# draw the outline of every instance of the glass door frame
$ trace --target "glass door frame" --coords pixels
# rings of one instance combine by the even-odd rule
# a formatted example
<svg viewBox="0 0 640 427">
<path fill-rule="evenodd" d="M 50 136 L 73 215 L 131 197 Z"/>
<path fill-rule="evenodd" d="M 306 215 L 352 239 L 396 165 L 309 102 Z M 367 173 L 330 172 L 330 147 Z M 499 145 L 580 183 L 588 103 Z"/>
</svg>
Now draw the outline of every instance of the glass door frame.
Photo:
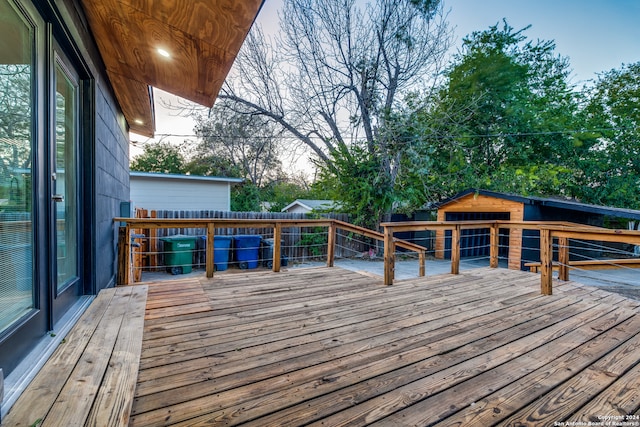
<svg viewBox="0 0 640 427">
<path fill-rule="evenodd" d="M 11 373 L 37 345 L 49 340 L 47 334 L 58 329 L 86 305 L 86 297 L 96 293 L 95 250 L 96 229 L 95 220 L 96 199 L 95 194 L 95 159 L 96 82 L 93 76 L 97 72 L 84 57 L 83 51 L 79 49 L 56 5 L 57 0 L 2 0 L 15 9 L 33 33 L 31 43 L 33 72 L 31 94 L 32 111 L 31 122 L 31 157 L 32 189 L 31 193 L 33 245 L 33 308 L 0 334 L 0 365 L 4 370 L 4 375 Z M 55 206 L 52 200 L 53 190 L 50 173 L 56 169 L 52 161 L 52 141 L 55 136 L 55 77 L 56 51 L 76 77 L 78 88 L 78 109 L 76 153 L 77 159 L 77 241 L 74 249 L 78 252 L 77 269 L 78 276 L 71 286 L 57 292 L 55 228 Z"/>
<path fill-rule="evenodd" d="M 0 336 L 0 364 L 5 370 L 5 375 L 17 365 L 16 355 L 24 354 L 50 330 L 50 306 L 47 279 L 49 262 L 48 257 L 43 255 L 47 253 L 48 229 L 47 219 L 48 215 L 48 182 L 43 172 L 47 170 L 48 166 L 46 151 L 43 142 L 47 137 L 47 91 L 50 84 L 47 80 L 49 27 L 40 14 L 30 1 L 20 0 L 8 0 L 9 4 L 16 9 L 26 23 L 31 26 L 33 33 L 32 47 L 33 51 L 33 72 L 31 94 L 31 166 L 32 188 L 30 197 L 32 201 L 31 222 L 33 241 L 32 255 L 33 265 L 32 271 L 33 307 L 30 312 L 18 320 Z"/>
<path fill-rule="evenodd" d="M 49 168 L 49 192 L 50 196 L 49 211 L 49 237 L 48 241 L 49 263 L 49 320 L 51 329 L 77 300 L 84 294 L 83 284 L 83 248 L 82 223 L 83 213 L 81 208 L 83 197 L 80 183 L 83 169 L 81 151 L 83 136 L 83 97 L 82 82 L 77 71 L 58 43 L 52 37 L 49 81 L 50 85 L 49 98 L 49 134 L 47 141 Z M 73 126 L 74 135 L 71 148 L 74 152 L 75 168 L 73 172 L 75 176 L 74 189 L 76 202 L 75 211 L 75 242 L 65 242 L 68 251 L 73 249 L 76 262 L 76 275 L 61 288 L 58 287 L 58 262 L 57 203 L 55 199 L 56 191 L 56 181 L 52 178 L 58 173 L 56 161 L 57 147 L 56 123 L 57 77 L 58 68 L 72 82 L 76 92 L 74 98 L 75 116 Z"/>
</svg>

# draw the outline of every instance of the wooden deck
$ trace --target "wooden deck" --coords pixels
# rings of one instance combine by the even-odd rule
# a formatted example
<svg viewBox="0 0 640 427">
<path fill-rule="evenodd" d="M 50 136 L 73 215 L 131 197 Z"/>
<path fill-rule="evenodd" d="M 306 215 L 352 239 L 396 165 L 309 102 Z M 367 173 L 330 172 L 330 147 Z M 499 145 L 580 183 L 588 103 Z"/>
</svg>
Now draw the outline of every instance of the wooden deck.
<svg viewBox="0 0 640 427">
<path fill-rule="evenodd" d="M 429 276 L 384 287 L 381 279 L 336 268 L 316 268 L 276 273 L 261 271 L 217 275 L 213 280 L 195 279 L 149 283 L 137 379 L 129 420 L 129 426 L 188 426 L 233 425 L 260 426 L 305 425 L 321 426 L 356 425 L 400 426 L 405 425 L 552 425 L 561 421 L 586 422 L 620 420 L 606 417 L 630 416 L 624 421 L 639 424 L 640 393 L 640 302 L 571 282 L 554 282 L 554 296 L 541 296 L 539 275 L 504 269 L 476 269 L 456 275 Z M 48 414 L 44 424 L 59 425 L 55 421 Z M 110 411 L 130 414 L 126 406 Z M 88 422 L 84 425 L 115 425 Z"/>
</svg>

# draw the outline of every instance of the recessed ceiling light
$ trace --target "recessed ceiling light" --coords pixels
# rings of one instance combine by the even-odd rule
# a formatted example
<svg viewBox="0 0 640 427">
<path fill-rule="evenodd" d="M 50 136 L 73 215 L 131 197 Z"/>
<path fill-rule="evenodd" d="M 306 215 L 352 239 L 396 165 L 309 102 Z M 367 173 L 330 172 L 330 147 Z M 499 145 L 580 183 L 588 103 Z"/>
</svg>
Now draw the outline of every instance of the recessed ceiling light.
<svg viewBox="0 0 640 427">
<path fill-rule="evenodd" d="M 143 125 L 144 123 L 144 121 L 140 119 L 135 119 L 134 122 L 139 125 Z"/>
<path fill-rule="evenodd" d="M 161 48 L 158 48 L 157 51 L 161 56 L 168 58 L 171 56 L 169 52 Z"/>
</svg>

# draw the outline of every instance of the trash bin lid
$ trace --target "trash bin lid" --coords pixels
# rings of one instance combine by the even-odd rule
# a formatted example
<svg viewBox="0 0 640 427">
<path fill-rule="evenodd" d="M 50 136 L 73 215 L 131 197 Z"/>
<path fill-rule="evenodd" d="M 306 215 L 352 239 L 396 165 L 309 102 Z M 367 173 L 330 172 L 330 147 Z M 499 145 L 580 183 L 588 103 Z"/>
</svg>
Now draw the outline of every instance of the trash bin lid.
<svg viewBox="0 0 640 427">
<path fill-rule="evenodd" d="M 181 241 L 188 240 L 195 241 L 197 237 L 198 236 L 180 235 L 171 235 L 173 236 L 168 236 L 160 238 L 161 241 Z"/>
<path fill-rule="evenodd" d="M 221 241 L 230 240 L 228 241 L 232 240 L 232 236 L 224 235 L 214 235 L 214 240 L 219 240 Z M 201 238 L 201 239 L 206 241 L 208 236 L 204 235 L 199 237 Z"/>
</svg>

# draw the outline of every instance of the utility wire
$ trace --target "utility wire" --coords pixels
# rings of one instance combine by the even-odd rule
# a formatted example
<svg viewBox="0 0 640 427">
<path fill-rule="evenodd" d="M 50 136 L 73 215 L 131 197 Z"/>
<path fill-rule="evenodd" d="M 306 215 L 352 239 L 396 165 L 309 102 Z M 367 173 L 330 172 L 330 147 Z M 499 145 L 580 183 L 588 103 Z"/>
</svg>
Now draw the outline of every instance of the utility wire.
<svg viewBox="0 0 640 427">
<path fill-rule="evenodd" d="M 633 128 L 620 126 L 620 127 L 586 129 L 555 131 L 499 133 L 490 134 L 436 135 L 425 135 L 424 138 L 444 140 L 445 139 L 461 139 L 484 138 L 496 138 L 513 137 L 536 136 L 566 135 L 582 133 L 595 133 L 611 131 L 628 130 Z M 177 138 L 214 138 L 230 140 L 261 139 L 296 140 L 300 140 L 294 136 L 261 136 L 253 135 L 249 137 L 244 137 L 214 134 L 178 134 L 164 133 L 162 134 L 156 134 L 155 137 L 160 138 L 174 137 Z M 394 143 L 408 143 L 420 141 L 420 136 L 411 136 L 409 137 L 401 137 L 394 139 Z M 130 141 L 133 143 L 145 143 L 153 138 L 149 138 L 147 141 Z M 316 136 L 310 136 L 310 138 L 322 140 L 323 138 Z"/>
</svg>

